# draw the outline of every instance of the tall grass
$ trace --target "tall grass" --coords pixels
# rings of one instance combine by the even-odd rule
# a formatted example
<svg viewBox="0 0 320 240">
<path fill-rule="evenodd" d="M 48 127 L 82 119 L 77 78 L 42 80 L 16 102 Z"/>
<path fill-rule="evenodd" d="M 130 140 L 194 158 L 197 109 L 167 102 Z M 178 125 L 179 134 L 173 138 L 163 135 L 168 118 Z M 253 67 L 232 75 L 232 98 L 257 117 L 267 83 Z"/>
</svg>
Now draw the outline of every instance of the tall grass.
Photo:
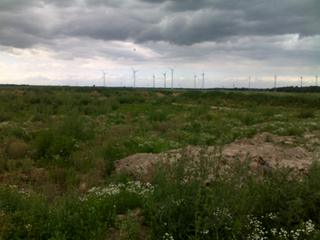
<svg viewBox="0 0 320 240">
<path fill-rule="evenodd" d="M 43 197 L 14 188 L 0 187 L 0 194 L 1 224 L 0 235 L 3 239 L 103 239 L 110 229 L 118 229 L 122 231 L 132 231 L 125 234 L 137 237 L 141 233 L 137 230 L 142 223 L 149 231 L 149 239 L 318 239 L 320 223 L 320 166 L 314 163 L 308 174 L 294 178 L 288 169 L 275 170 L 270 174 L 264 176 L 251 172 L 247 165 L 236 164 L 225 174 L 219 174 L 219 168 L 213 172 L 214 176 L 210 182 L 206 181 L 212 172 L 208 171 L 208 162 L 205 158 L 202 163 L 191 169 L 186 167 L 186 161 L 171 167 L 160 168 L 151 185 L 134 182 L 115 183 L 101 188 L 95 188 L 82 196 L 69 195 L 59 199 L 54 203 L 50 203 Z M 140 208 L 144 217 L 143 223 L 133 220 L 117 223 L 119 214 L 126 214 L 130 210 Z"/>
</svg>

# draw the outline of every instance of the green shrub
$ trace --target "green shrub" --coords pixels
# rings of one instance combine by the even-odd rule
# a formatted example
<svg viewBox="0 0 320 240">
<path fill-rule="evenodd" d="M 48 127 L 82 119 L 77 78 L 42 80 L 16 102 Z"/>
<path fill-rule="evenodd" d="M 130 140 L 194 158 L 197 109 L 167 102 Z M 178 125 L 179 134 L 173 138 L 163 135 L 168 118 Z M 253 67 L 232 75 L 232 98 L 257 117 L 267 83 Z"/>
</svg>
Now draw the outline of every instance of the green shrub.
<svg viewBox="0 0 320 240">
<path fill-rule="evenodd" d="M 8 121 L 12 119 L 12 115 L 10 113 L 3 111 L 1 111 L 0 114 L 0 123 L 3 122 L 4 122 Z"/>
<path fill-rule="evenodd" d="M 51 214 L 50 225 L 50 229 L 53 239 L 103 239 L 103 235 L 108 227 L 113 225 L 115 215 L 114 214 L 113 200 L 108 201 L 106 198 L 104 201 L 93 199 L 86 201 L 82 201 L 78 198 L 68 197 L 57 202 Z"/>
<path fill-rule="evenodd" d="M 304 109 L 300 111 L 297 115 L 298 118 L 304 119 L 309 118 L 313 118 L 315 117 L 315 113 L 314 110 L 310 109 Z"/>
<path fill-rule="evenodd" d="M 148 113 L 148 117 L 149 121 L 158 122 L 162 122 L 168 120 L 168 114 L 166 112 L 159 110 L 155 110 L 157 111 L 151 111 Z"/>
<path fill-rule="evenodd" d="M 50 162 L 67 162 L 73 151 L 79 147 L 80 142 L 90 139 L 95 133 L 90 129 L 90 124 L 85 125 L 84 121 L 78 117 L 68 117 L 59 125 L 48 130 L 43 131 L 37 134 L 35 140 L 35 157 L 38 159 L 43 159 Z"/>
<path fill-rule="evenodd" d="M 49 213 L 47 204 L 41 196 L 36 195 L 28 193 L 23 190 L 19 190 L 14 187 L 9 188 L 7 187 L 0 187 L 0 214 L 7 217 L 5 223 L 8 226 L 0 232 L 0 239 L 22 239 L 47 238 L 49 233 L 48 228 L 48 221 Z"/>
<path fill-rule="evenodd" d="M 68 136 L 60 135 L 56 135 L 54 132 L 50 131 L 46 131 L 41 133 L 37 136 L 36 143 L 36 158 L 41 159 L 43 159 L 54 162 L 57 161 L 64 160 L 68 159 L 75 148 L 75 146 L 77 142 L 75 138 Z"/>
</svg>

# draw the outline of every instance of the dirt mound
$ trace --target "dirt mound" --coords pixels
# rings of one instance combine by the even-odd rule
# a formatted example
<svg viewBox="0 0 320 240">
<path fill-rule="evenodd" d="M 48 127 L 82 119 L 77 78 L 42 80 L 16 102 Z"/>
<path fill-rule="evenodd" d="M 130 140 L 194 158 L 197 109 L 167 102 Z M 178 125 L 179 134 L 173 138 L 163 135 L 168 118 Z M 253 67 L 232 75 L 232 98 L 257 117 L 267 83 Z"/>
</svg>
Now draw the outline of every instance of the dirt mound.
<svg viewBox="0 0 320 240">
<path fill-rule="evenodd" d="M 157 92 L 156 95 L 158 97 L 164 97 L 166 95 L 160 92 Z"/>
<path fill-rule="evenodd" d="M 11 143 L 10 141 L 6 147 L 6 151 L 9 158 L 15 159 L 22 158 L 26 156 L 28 152 L 28 146 L 24 141 L 20 140 L 12 140 Z"/>
<path fill-rule="evenodd" d="M 154 173 L 157 164 L 171 164 L 187 158 L 192 160 L 191 167 L 199 163 L 201 158 L 206 158 L 210 160 L 219 159 L 224 166 L 230 165 L 237 160 L 244 161 L 251 160 L 250 167 L 254 170 L 271 171 L 276 168 L 290 168 L 297 172 L 302 172 L 307 171 L 313 160 L 313 154 L 298 144 L 298 140 L 293 137 L 283 136 L 277 136 L 267 133 L 263 133 L 257 135 L 252 138 L 238 140 L 221 148 L 213 147 L 205 147 L 189 146 L 185 148 L 179 149 L 157 154 L 146 153 L 136 154 L 123 159 L 116 162 L 116 172 L 125 172 L 132 175 L 139 180 L 146 181 L 150 180 Z"/>
<path fill-rule="evenodd" d="M 262 166 L 267 169 L 280 168 L 289 168 L 300 171 L 304 171 L 308 169 L 308 168 L 312 162 L 312 154 L 302 147 L 297 145 L 297 141 L 292 137 L 283 137 L 277 136 L 267 133 L 257 135 L 250 139 L 246 139 L 240 140 L 225 146 L 222 152 L 222 156 L 228 161 L 232 161 L 232 160 L 237 158 L 242 161 L 249 159 L 253 160 L 251 164 L 253 168 L 258 168 Z"/>
</svg>

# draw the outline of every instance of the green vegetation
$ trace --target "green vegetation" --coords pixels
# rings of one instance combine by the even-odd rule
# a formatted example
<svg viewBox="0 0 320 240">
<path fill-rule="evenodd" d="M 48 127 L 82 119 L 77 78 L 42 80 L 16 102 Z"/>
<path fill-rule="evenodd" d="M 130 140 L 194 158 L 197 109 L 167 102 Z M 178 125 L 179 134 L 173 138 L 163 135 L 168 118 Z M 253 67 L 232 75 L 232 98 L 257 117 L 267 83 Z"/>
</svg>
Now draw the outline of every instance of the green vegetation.
<svg viewBox="0 0 320 240">
<path fill-rule="evenodd" d="M 209 185 L 204 184 L 207 174 L 203 166 L 189 172 L 180 165 L 165 170 L 160 168 L 150 184 L 139 183 L 129 176 L 114 174 L 114 161 L 136 153 L 157 153 L 190 145 L 222 145 L 263 132 L 268 132 L 278 135 L 292 135 L 303 141 L 303 134 L 320 131 L 320 94 L 249 92 L 220 92 L 183 91 L 50 87 L 1 87 L 0 95 L 0 239 L 236 239 L 320 239 L 320 167 L 315 163 L 307 175 L 294 179 L 286 169 L 280 169 L 264 177 L 250 172 L 246 164 L 235 166 L 228 177 L 217 175 L 214 182 Z"/>
</svg>

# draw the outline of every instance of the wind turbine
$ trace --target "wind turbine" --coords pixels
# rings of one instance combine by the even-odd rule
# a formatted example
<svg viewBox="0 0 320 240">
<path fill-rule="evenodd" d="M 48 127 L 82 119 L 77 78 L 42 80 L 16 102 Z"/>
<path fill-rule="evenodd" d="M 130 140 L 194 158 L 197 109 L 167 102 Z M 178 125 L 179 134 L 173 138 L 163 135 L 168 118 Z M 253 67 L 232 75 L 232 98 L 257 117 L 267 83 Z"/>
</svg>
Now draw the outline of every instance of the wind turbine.
<svg viewBox="0 0 320 240">
<path fill-rule="evenodd" d="M 202 76 L 202 89 L 206 88 L 205 87 L 205 74 L 203 71 Z"/>
<path fill-rule="evenodd" d="M 197 87 L 197 75 L 195 73 L 194 78 L 194 89 L 198 88 Z"/>
<path fill-rule="evenodd" d="M 248 87 L 250 90 L 251 86 L 251 76 L 249 76 L 248 83 Z"/>
<path fill-rule="evenodd" d="M 156 78 L 154 73 L 153 76 L 153 88 L 155 88 L 155 78 Z"/>
<path fill-rule="evenodd" d="M 174 68 L 170 68 L 171 74 L 171 89 L 173 89 L 173 84 L 174 78 L 173 77 L 175 68 L 174 70 Z"/>
<path fill-rule="evenodd" d="M 135 89 L 136 85 L 136 73 L 139 72 L 132 67 L 133 79 L 133 86 Z"/>
<path fill-rule="evenodd" d="M 166 80 L 167 75 L 165 71 L 163 74 L 164 78 L 164 88 L 166 88 L 166 84 L 167 78 Z"/>
<path fill-rule="evenodd" d="M 104 71 L 102 71 L 103 77 L 103 86 L 106 87 L 106 72 Z"/>
<path fill-rule="evenodd" d="M 315 76 L 316 82 L 316 86 L 318 86 L 318 75 Z"/>
<path fill-rule="evenodd" d="M 274 75 L 274 88 L 276 92 L 277 89 L 277 75 Z"/>
<path fill-rule="evenodd" d="M 303 85 L 303 77 L 301 75 L 300 80 L 300 86 L 302 89 Z"/>
</svg>

